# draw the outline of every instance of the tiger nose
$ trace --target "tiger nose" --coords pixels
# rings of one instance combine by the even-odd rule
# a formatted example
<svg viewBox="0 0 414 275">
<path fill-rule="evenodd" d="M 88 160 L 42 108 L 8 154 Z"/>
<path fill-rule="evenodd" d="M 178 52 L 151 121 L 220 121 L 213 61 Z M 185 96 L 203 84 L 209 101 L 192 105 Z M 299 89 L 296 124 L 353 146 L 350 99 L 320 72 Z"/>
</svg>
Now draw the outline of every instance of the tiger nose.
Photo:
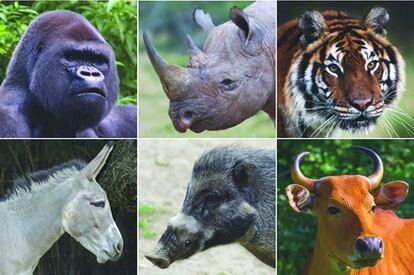
<svg viewBox="0 0 414 275">
<path fill-rule="evenodd" d="M 349 100 L 350 105 L 361 111 L 363 111 L 367 109 L 371 104 L 373 100 L 373 98 L 371 97 L 354 97 Z"/>
</svg>

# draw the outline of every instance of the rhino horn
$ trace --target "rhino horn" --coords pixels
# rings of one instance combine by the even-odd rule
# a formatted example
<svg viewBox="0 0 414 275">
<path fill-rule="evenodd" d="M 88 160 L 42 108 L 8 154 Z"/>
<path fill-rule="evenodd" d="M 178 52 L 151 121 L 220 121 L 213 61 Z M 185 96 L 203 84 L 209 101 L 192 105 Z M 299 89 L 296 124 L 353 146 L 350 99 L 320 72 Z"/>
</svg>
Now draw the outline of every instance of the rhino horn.
<svg viewBox="0 0 414 275">
<path fill-rule="evenodd" d="M 192 68 L 197 68 L 205 66 L 207 62 L 207 57 L 206 55 L 202 50 L 197 47 L 192 39 L 188 34 L 187 36 L 187 43 L 189 58 L 189 67 Z"/>
<path fill-rule="evenodd" d="M 184 96 L 188 94 L 189 91 L 188 86 L 191 77 L 189 69 L 181 68 L 180 67 L 168 64 L 159 54 L 150 40 L 146 31 L 144 31 L 143 37 L 146 50 L 150 60 L 155 70 L 159 77 L 162 84 L 164 90 L 167 96 L 171 100 L 175 100 Z"/>
</svg>

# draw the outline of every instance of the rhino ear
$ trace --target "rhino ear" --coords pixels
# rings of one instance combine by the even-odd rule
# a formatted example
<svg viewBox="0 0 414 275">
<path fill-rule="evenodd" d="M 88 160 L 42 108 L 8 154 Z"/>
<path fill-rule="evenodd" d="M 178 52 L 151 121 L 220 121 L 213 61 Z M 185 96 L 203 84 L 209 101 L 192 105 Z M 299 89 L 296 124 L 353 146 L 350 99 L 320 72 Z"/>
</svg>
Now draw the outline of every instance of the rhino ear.
<svg viewBox="0 0 414 275">
<path fill-rule="evenodd" d="M 243 161 L 239 161 L 234 165 L 233 172 L 233 178 L 237 185 L 243 188 L 248 186 L 255 181 L 256 173 L 256 167 L 254 164 L 247 162 Z"/>
<path fill-rule="evenodd" d="M 195 8 L 193 12 L 193 21 L 199 26 L 206 32 L 209 33 L 212 29 L 216 28 L 215 27 L 209 14 L 204 13 L 204 11 L 200 8 Z"/>
<path fill-rule="evenodd" d="M 233 6 L 230 10 L 229 14 L 230 20 L 240 28 L 243 32 L 247 41 L 249 41 L 251 37 L 252 32 L 251 27 L 249 23 L 249 19 L 247 15 L 243 10 L 236 6 Z"/>
<path fill-rule="evenodd" d="M 379 7 L 373 7 L 368 13 L 365 17 L 363 21 L 364 21 L 365 26 L 372 28 L 375 32 L 382 35 L 386 35 L 387 31 L 386 30 L 387 25 L 389 21 L 389 16 L 388 12 L 385 8 Z"/>
<path fill-rule="evenodd" d="M 319 12 L 315 11 L 305 11 L 305 13 L 299 18 L 298 23 L 298 27 L 303 35 L 300 39 L 300 42 L 303 48 L 304 47 L 320 38 L 323 34 L 325 26 L 325 21 L 323 16 Z"/>
</svg>

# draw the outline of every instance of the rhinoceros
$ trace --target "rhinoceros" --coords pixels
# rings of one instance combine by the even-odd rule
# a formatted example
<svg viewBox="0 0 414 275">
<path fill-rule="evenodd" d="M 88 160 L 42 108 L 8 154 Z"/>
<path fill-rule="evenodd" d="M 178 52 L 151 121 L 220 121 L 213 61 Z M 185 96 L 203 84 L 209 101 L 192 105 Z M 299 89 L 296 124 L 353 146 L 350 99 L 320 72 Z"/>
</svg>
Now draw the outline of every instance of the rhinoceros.
<svg viewBox="0 0 414 275">
<path fill-rule="evenodd" d="M 197 133 L 207 130 L 220 130 L 232 127 L 252 116 L 261 110 L 267 113 L 274 122 L 275 114 L 275 2 L 255 2 L 243 10 L 235 6 L 231 8 L 229 13 L 230 21 L 218 26 L 213 25 L 210 15 L 197 7 L 193 13 L 193 21 L 207 33 L 207 38 L 204 44 L 204 50 L 199 49 L 189 35 L 187 41 L 189 60 L 187 68 L 183 68 L 169 64 L 159 55 L 149 38 L 147 32 L 143 33 L 144 42 L 148 56 L 161 82 L 166 95 L 170 99 L 169 115 L 176 130 L 184 133 L 188 128 Z"/>
</svg>

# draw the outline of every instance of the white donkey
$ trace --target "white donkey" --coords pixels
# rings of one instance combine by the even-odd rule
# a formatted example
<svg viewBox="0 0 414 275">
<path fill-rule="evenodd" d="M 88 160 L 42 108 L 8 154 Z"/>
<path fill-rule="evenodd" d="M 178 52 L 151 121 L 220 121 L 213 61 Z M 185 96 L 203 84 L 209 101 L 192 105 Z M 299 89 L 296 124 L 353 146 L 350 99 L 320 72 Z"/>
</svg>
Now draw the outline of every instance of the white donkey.
<svg viewBox="0 0 414 275">
<path fill-rule="evenodd" d="M 81 161 L 72 161 L 46 171 L 37 172 L 15 181 L 13 190 L 0 203 L 0 275 L 25 275 L 32 274 L 37 265 L 39 260 L 62 235 L 66 232 L 83 245 L 86 249 L 95 254 L 98 263 L 103 263 L 109 260 L 117 261 L 122 253 L 123 239 L 113 219 L 109 203 L 105 192 L 98 184 L 95 179 L 106 161 L 113 147 L 109 142 L 96 157 L 88 164 Z"/>
</svg>

